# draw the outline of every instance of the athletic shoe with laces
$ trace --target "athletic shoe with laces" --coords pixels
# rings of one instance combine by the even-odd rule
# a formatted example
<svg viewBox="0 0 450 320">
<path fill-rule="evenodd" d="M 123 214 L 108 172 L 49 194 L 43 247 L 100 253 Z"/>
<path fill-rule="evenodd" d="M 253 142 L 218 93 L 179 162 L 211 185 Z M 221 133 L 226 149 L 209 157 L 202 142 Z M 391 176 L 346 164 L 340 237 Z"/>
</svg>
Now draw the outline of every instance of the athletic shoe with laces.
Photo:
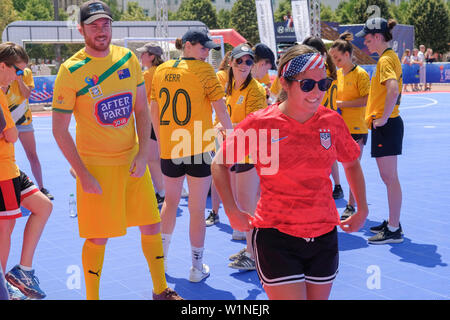
<svg viewBox="0 0 450 320">
<path fill-rule="evenodd" d="M 232 238 L 232 240 L 246 240 L 246 234 L 243 232 L 233 229 Z"/>
<path fill-rule="evenodd" d="M 207 218 L 206 219 L 205 224 L 206 222 L 206 227 L 209 227 L 217 223 L 219 223 L 219 215 L 213 210 L 209 210 L 209 214 Z"/>
<path fill-rule="evenodd" d="M 247 252 L 245 252 L 241 255 L 235 260 L 228 264 L 229 267 L 234 269 L 251 271 L 256 269 L 255 262 L 252 258 L 251 260 L 250 254 Z"/>
<path fill-rule="evenodd" d="M 239 257 L 244 254 L 245 254 L 245 253 L 247 249 L 245 246 L 243 249 L 242 249 L 237 253 L 230 256 L 229 259 L 231 261 L 235 261 L 233 260 L 239 259 Z"/>
<path fill-rule="evenodd" d="M 340 220 L 345 220 L 354 214 L 355 214 L 355 208 L 351 205 L 347 204 L 345 209 L 341 217 L 340 216 Z"/>
<path fill-rule="evenodd" d="M 387 227 L 389 221 L 385 220 L 380 225 L 376 226 L 370 228 L 370 232 L 377 234 L 385 228 Z M 401 223 L 399 223 L 399 228 L 402 235 L 404 234 L 402 228 Z"/>
<path fill-rule="evenodd" d="M 344 194 L 341 186 L 339 185 L 335 185 L 333 192 L 333 199 L 338 200 L 336 199 L 340 199 L 344 197 Z"/>
<path fill-rule="evenodd" d="M 180 296 L 172 289 L 168 287 L 162 293 L 158 294 L 158 295 L 153 292 L 153 300 L 185 300 Z"/>
<path fill-rule="evenodd" d="M 160 196 L 158 192 L 155 193 L 155 194 L 157 201 L 158 205 L 162 204 L 163 203 L 165 198 L 164 196 Z"/>
<path fill-rule="evenodd" d="M 38 278 L 34 274 L 34 270 L 28 271 L 23 270 L 17 265 L 12 269 L 5 275 L 5 279 L 11 284 L 18 288 L 23 294 L 30 298 L 35 299 L 42 299 L 46 297 L 46 294 L 41 290 L 39 286 L 39 282 Z"/>
<path fill-rule="evenodd" d="M 6 284 L 9 296 L 9 300 L 27 300 L 27 298 L 20 290 L 13 286 L 8 282 L 6 282 Z"/>
<path fill-rule="evenodd" d="M 46 188 L 43 187 L 39 190 L 50 200 L 54 200 L 54 196 L 51 194 L 50 193 Z"/>
<path fill-rule="evenodd" d="M 395 232 L 391 232 L 388 228 L 387 225 L 386 227 L 374 236 L 368 239 L 368 243 L 373 244 L 381 244 L 396 243 L 400 243 L 404 240 L 402 236 L 400 228 L 398 228 Z"/>
<path fill-rule="evenodd" d="M 189 281 L 194 282 L 199 282 L 206 278 L 210 275 L 210 270 L 208 265 L 204 264 L 203 265 L 202 271 L 192 266 L 190 270 Z"/>
</svg>

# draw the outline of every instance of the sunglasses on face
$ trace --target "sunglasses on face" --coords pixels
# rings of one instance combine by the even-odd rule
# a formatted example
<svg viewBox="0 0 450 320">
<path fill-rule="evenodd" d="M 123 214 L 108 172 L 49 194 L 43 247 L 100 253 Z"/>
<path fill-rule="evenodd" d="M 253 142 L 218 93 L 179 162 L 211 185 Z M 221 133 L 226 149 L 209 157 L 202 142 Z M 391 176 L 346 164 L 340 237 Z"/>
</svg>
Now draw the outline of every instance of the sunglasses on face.
<svg viewBox="0 0 450 320">
<path fill-rule="evenodd" d="M 16 71 L 16 75 L 18 76 L 22 76 L 24 73 L 24 71 L 16 66 L 14 64 L 13 67 L 14 67 Z"/>
<path fill-rule="evenodd" d="M 312 79 L 301 79 L 303 80 L 291 79 L 291 80 L 299 82 L 301 90 L 305 92 L 309 92 L 312 91 L 315 86 L 316 82 L 318 85 L 318 87 L 320 91 L 327 91 L 330 87 L 332 83 L 333 79 L 329 78 L 325 78 L 318 81 L 316 81 Z"/>
<path fill-rule="evenodd" d="M 235 61 L 237 65 L 242 65 L 240 64 L 244 63 L 248 66 L 252 66 L 254 63 L 255 62 L 251 59 L 248 59 L 244 61 L 242 58 L 239 58 L 235 60 Z"/>
</svg>

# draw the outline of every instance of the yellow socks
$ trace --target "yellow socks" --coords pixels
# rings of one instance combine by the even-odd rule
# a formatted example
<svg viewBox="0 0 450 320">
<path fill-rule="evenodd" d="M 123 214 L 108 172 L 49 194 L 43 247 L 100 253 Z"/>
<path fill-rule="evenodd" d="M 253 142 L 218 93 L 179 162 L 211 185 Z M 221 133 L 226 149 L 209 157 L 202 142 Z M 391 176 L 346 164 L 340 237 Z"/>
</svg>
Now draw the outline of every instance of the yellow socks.
<svg viewBox="0 0 450 320">
<path fill-rule="evenodd" d="M 141 234 L 141 239 L 142 249 L 145 257 L 148 263 L 153 283 L 153 292 L 156 294 L 160 294 L 168 287 L 166 281 L 164 266 L 164 258 L 163 247 L 160 233 L 154 235 L 147 235 Z"/>
<path fill-rule="evenodd" d="M 86 296 L 87 300 L 99 300 L 99 291 L 100 279 L 104 258 L 105 249 L 105 245 L 97 245 L 90 241 L 91 240 L 86 240 L 83 247 L 82 252 L 82 261 L 84 273 L 86 288 Z"/>
</svg>

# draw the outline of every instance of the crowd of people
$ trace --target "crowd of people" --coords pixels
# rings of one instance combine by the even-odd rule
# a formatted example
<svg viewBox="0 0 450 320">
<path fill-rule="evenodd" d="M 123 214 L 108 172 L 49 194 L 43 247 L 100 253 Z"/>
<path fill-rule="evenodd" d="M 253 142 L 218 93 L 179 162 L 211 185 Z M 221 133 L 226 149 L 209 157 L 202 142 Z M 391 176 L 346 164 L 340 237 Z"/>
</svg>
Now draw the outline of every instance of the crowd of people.
<svg viewBox="0 0 450 320">
<path fill-rule="evenodd" d="M 55 83 L 52 111 L 52 128 L 55 141 L 70 165 L 72 175 L 76 178 L 79 234 L 85 241 L 81 252 L 87 299 L 100 299 L 100 281 L 108 238 L 124 236 L 128 227 L 138 226 L 141 234 L 141 246 L 153 281 L 153 300 L 183 300 L 181 296 L 167 285 L 166 276 L 170 245 L 176 222 L 176 214 L 186 178 L 188 187 L 189 231 L 192 262 L 188 275 L 189 282 L 199 282 L 208 277 L 211 271 L 203 256 L 206 228 L 219 223 L 219 208 L 221 202 L 233 230 L 233 239 L 246 240 L 246 245 L 230 258 L 229 267 L 242 270 L 256 270 L 269 299 L 328 299 L 339 268 L 337 226 L 346 232 L 356 232 L 364 225 L 368 212 L 364 175 L 359 161 L 371 130 L 371 156 L 376 159 L 380 175 L 386 187 L 390 214 L 380 225 L 370 228 L 375 235 L 367 240 L 372 244 L 399 243 L 404 241 L 400 221 L 402 196 L 397 171 L 397 157 L 402 153 L 403 123 L 398 110 L 403 83 L 400 59 L 389 46 L 396 21 L 379 18 L 369 19 L 363 29 L 354 36 L 362 37 L 370 52 L 380 55 L 372 81 L 365 70 L 352 62 L 352 34 L 345 32 L 327 50 L 321 38 L 310 37 L 288 49 L 276 63 L 274 53 L 264 44 L 242 43 L 227 53 L 218 72 L 206 61 L 210 51 L 220 49 L 204 30 L 190 30 L 175 42 L 182 54 L 180 58 L 164 61 L 162 48 L 151 42 L 137 49 L 138 56 L 127 48 L 111 45 L 111 10 L 104 2 L 91 0 L 81 5 L 79 31 L 84 37 L 85 47 L 61 64 Z M 32 268 L 33 255 L 52 208 L 53 196 L 43 187 L 41 169 L 31 168 L 38 187 L 14 163 L 14 144 L 18 138 L 29 147 L 30 154 L 35 153 L 34 137 L 23 138 L 19 127 L 31 125 L 31 115 L 20 124 L 14 118 L 15 107 L 24 101 L 33 85 L 26 67 L 29 58 L 24 49 L 12 43 L 0 44 L 0 101 L 6 124 L 0 135 L 0 245 L 1 271 L 5 271 L 15 219 L 21 217 L 20 205 L 31 211 L 24 233 L 21 262 L 5 275 L 0 272 L 0 297 L 15 299 L 41 299 L 46 297 Z M 340 215 L 337 211 L 334 199 L 345 197 L 340 182 L 338 162 L 343 168 L 350 187 L 348 204 Z M 13 99 L 7 95 L 15 82 L 21 98 L 11 107 Z M 75 142 L 68 130 L 72 113 L 77 123 Z M 205 219 L 207 194 L 211 194 L 213 207 Z M 273 83 L 268 74 L 270 68 L 278 71 Z"/>
<path fill-rule="evenodd" d="M 431 91 L 431 83 L 427 82 L 426 75 L 426 64 L 437 62 L 439 56 L 437 52 L 433 52 L 433 48 L 426 48 L 425 45 L 420 45 L 418 49 L 413 47 L 412 51 L 406 48 L 401 59 L 401 63 L 408 66 L 417 65 L 419 66 L 418 76 L 419 78 L 419 83 L 404 84 L 403 91 L 406 92 Z M 408 90 L 408 86 L 411 88 Z"/>
</svg>

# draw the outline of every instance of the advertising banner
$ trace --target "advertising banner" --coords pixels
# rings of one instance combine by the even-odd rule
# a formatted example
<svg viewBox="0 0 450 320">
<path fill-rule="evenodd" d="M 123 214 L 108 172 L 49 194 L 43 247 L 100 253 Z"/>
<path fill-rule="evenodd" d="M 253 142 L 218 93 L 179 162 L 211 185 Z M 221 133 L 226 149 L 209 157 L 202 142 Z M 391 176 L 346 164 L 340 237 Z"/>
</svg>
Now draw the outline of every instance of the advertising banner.
<svg viewBox="0 0 450 320">
<path fill-rule="evenodd" d="M 296 33 L 297 42 L 303 42 L 304 39 L 311 35 L 311 27 L 309 13 L 308 0 L 291 0 L 292 10 L 292 16 L 294 27 L 295 35 Z"/>
<path fill-rule="evenodd" d="M 33 89 L 29 98 L 29 104 L 47 103 L 51 103 L 53 95 L 53 88 L 56 77 L 56 75 L 51 76 L 37 76 L 33 77 L 35 88 Z"/>
<path fill-rule="evenodd" d="M 258 29 L 260 37 L 260 41 L 268 46 L 272 50 L 275 55 L 277 51 L 275 35 L 274 18 L 273 20 L 272 0 L 255 0 L 256 6 L 258 25 Z"/>
</svg>

